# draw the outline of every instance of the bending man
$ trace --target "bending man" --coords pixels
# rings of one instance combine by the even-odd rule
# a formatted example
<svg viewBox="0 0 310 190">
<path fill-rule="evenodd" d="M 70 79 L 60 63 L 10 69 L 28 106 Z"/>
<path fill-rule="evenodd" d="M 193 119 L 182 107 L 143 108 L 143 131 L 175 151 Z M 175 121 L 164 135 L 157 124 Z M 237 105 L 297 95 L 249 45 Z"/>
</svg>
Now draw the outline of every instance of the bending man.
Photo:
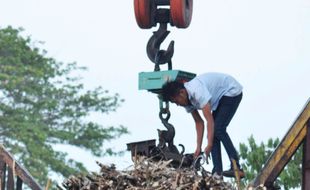
<svg viewBox="0 0 310 190">
<path fill-rule="evenodd" d="M 230 169 L 223 172 L 221 149 L 221 143 L 223 144 L 230 160 L 232 159 L 236 160 L 240 177 L 244 177 L 244 174 L 240 166 L 237 152 L 226 130 L 237 109 L 242 98 L 242 87 L 240 83 L 230 75 L 219 73 L 207 73 L 198 76 L 188 82 L 183 83 L 178 81 L 167 82 L 163 87 L 163 99 L 184 107 L 192 116 L 195 122 L 197 137 L 197 144 L 194 156 L 197 157 L 201 152 L 204 130 L 204 122 L 198 111 L 198 110 L 202 110 L 203 115 L 207 122 L 207 135 L 208 143 L 204 150 L 207 158 L 211 151 L 211 154 L 214 167 L 212 171 L 213 174 L 222 175 L 229 177 L 233 177 L 234 175 L 232 164 Z"/>
</svg>

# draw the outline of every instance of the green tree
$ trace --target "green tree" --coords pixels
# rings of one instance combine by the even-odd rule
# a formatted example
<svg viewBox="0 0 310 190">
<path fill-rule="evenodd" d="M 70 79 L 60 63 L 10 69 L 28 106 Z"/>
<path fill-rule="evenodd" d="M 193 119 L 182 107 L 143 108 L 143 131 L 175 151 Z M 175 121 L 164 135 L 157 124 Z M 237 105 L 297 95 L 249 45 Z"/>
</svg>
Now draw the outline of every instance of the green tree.
<svg viewBox="0 0 310 190">
<path fill-rule="evenodd" d="M 74 63 L 65 64 L 47 56 L 46 51 L 39 48 L 40 43 L 32 41 L 30 37 L 25 37 L 21 36 L 22 29 L 15 29 L 11 27 L 0 29 L 0 141 L 18 160 L 42 185 L 46 183 L 48 176 L 52 173 L 66 177 L 72 174 L 87 172 L 84 165 L 67 157 L 67 153 L 62 151 L 57 151 L 52 147 L 56 144 L 63 144 L 70 145 L 87 150 L 95 156 L 104 156 L 107 154 L 116 154 L 111 148 L 103 149 L 103 144 L 110 140 L 120 137 L 120 135 L 128 133 L 127 129 L 122 126 L 113 127 L 109 126 L 104 127 L 100 124 L 89 120 L 88 116 L 92 113 L 99 113 L 106 114 L 115 111 L 123 100 L 116 94 L 111 94 L 107 91 L 99 87 L 92 90 L 86 90 L 81 82 L 81 78 L 72 76 L 85 68 L 79 67 Z"/>
<path fill-rule="evenodd" d="M 245 172 L 246 177 L 243 181 L 243 185 L 248 184 L 257 176 L 263 167 L 265 163 L 274 151 L 279 144 L 279 137 L 274 140 L 270 138 L 265 145 L 262 141 L 259 146 L 255 141 L 252 135 L 248 140 L 248 144 L 241 143 L 239 146 L 241 164 Z M 301 176 L 302 170 L 301 166 L 302 160 L 302 145 L 295 153 L 292 158 L 283 170 L 277 180 L 277 184 L 284 188 L 283 189 L 287 190 L 291 188 L 299 188 L 301 184 Z"/>
</svg>

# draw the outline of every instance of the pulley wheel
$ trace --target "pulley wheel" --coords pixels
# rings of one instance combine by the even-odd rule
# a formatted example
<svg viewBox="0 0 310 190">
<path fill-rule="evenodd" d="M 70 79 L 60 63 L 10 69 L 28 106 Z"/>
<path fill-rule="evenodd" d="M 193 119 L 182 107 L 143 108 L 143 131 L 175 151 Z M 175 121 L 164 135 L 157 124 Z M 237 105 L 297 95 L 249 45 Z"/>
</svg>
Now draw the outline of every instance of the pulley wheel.
<svg viewBox="0 0 310 190">
<path fill-rule="evenodd" d="M 152 27 L 154 22 L 154 14 L 152 10 L 154 6 L 153 7 L 154 1 L 152 0 L 134 0 L 134 8 L 136 21 L 139 27 L 143 29 L 148 29 Z"/>
<path fill-rule="evenodd" d="M 193 4 L 193 0 L 170 0 L 170 5 L 171 17 L 173 24 L 174 25 L 178 28 L 187 28 L 190 24 L 192 16 Z"/>
</svg>

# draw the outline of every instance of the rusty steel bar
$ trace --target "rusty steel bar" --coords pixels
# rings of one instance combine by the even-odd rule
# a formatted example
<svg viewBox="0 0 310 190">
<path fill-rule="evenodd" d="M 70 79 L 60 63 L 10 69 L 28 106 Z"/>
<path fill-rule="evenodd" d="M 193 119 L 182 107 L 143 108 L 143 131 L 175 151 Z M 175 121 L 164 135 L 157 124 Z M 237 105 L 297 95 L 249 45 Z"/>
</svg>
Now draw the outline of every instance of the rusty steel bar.
<svg viewBox="0 0 310 190">
<path fill-rule="evenodd" d="M 9 167 L 8 170 L 8 176 L 7 180 L 8 178 L 7 183 L 7 190 L 14 190 L 14 178 L 12 169 Z"/>
<path fill-rule="evenodd" d="M 16 190 L 22 190 L 22 184 L 23 182 L 20 177 L 17 177 L 16 186 Z"/>
<path fill-rule="evenodd" d="M 150 156 L 150 152 L 155 146 L 156 148 L 156 140 L 154 139 L 150 139 L 152 140 L 141 141 L 129 143 L 127 143 L 127 150 L 130 150 L 132 158 L 136 156 L 137 155 L 141 155 L 149 157 Z"/>
<path fill-rule="evenodd" d="M 1 190 L 5 188 L 5 184 L 6 170 L 6 165 L 4 161 L 3 162 L 2 157 L 0 154 L 0 188 Z"/>
<path fill-rule="evenodd" d="M 302 174 L 302 190 L 305 190 L 310 189 L 310 118 L 307 123 L 307 133 L 306 137 L 304 141 L 303 154 Z"/>
<path fill-rule="evenodd" d="M 20 178 L 30 189 L 35 190 L 41 190 L 43 189 L 34 179 L 28 171 L 17 162 L 15 160 L 11 154 L 7 151 L 6 150 L 3 145 L 0 145 L 0 157 L 1 161 L 7 164 L 10 169 L 14 170 L 14 174 Z M 0 175 L 1 173 L 1 167 L 0 169 Z M 5 174 L 5 172 L 2 172 L 2 174 Z M 11 186 L 9 185 L 9 183 L 7 187 Z M 1 182 L 4 183 L 5 183 L 5 181 Z M 11 190 L 13 189 L 9 189 L 7 190 Z M 14 168 L 12 167 L 15 166 Z M 4 184 L 0 184 L 2 185 Z M 3 187 L 2 189 L 4 189 Z"/>
</svg>

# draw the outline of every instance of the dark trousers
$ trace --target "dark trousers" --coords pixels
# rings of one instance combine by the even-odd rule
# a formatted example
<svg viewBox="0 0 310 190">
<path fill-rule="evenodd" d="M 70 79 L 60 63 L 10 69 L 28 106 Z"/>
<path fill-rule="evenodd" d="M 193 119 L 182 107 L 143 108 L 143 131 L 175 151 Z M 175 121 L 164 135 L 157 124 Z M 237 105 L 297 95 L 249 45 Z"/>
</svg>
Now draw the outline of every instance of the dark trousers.
<svg viewBox="0 0 310 190">
<path fill-rule="evenodd" d="M 236 160 L 238 167 L 240 167 L 238 159 L 239 160 L 237 152 L 226 130 L 237 109 L 242 98 L 242 92 L 240 95 L 233 97 L 224 96 L 220 99 L 219 104 L 216 110 L 212 113 L 214 120 L 214 137 L 213 146 L 211 151 L 212 159 L 214 167 L 212 171 L 212 173 L 216 172 L 219 174 L 221 174 L 223 170 L 221 151 L 221 145 L 220 143 L 222 142 L 230 160 L 232 159 L 232 158 Z"/>
</svg>

